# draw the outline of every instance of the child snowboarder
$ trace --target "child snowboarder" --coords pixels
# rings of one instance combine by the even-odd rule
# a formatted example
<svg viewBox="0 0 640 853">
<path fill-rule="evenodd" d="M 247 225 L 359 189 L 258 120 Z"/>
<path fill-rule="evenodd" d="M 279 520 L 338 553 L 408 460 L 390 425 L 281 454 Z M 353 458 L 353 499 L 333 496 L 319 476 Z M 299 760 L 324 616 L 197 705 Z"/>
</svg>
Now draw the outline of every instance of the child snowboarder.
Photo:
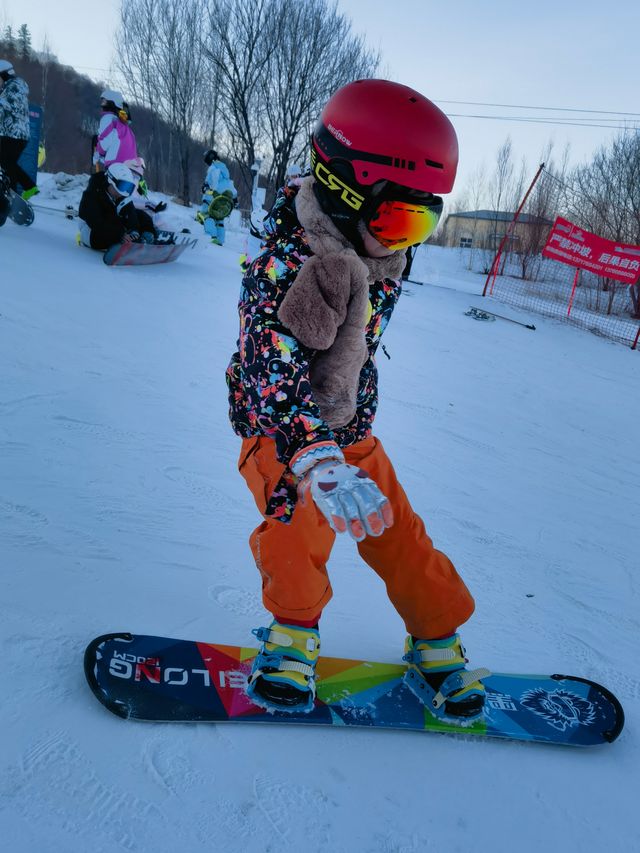
<svg viewBox="0 0 640 853">
<path fill-rule="evenodd" d="M 88 185 L 82 196 L 79 207 L 79 217 L 82 221 L 80 228 L 80 236 L 83 244 L 92 248 L 103 251 L 117 243 L 133 241 L 140 241 L 152 243 L 156 240 L 157 233 L 150 216 L 144 211 L 138 209 L 134 206 L 131 197 L 136 187 L 136 179 L 129 168 L 120 163 L 113 163 L 103 172 L 96 173 L 90 177 Z"/>
<path fill-rule="evenodd" d="M 220 160 L 217 151 L 210 149 L 204 153 L 204 161 L 208 168 L 202 188 L 201 206 L 195 217 L 197 221 L 203 224 L 205 232 L 211 237 L 211 242 L 220 246 L 224 245 L 225 237 L 225 231 L 224 220 L 229 216 L 235 205 L 237 197 L 237 191 L 225 163 Z"/>
<path fill-rule="evenodd" d="M 469 720 L 483 713 L 485 670 L 467 671 L 465 653 L 456 629 L 473 613 L 474 601 L 449 559 L 434 548 L 422 521 L 411 507 L 379 440 L 371 434 L 377 402 L 376 350 L 400 294 L 406 248 L 423 241 L 434 231 L 443 207 L 439 194 L 451 191 L 458 165 L 457 135 L 447 117 L 429 100 L 406 86 L 383 80 L 361 80 L 341 88 L 327 103 L 311 138 L 312 176 L 282 189 L 266 222 L 266 245 L 244 276 L 239 305 L 240 329 L 238 348 L 227 369 L 231 422 L 243 440 L 238 464 L 264 519 L 249 541 L 262 581 L 263 602 L 274 618 L 270 626 L 253 631 L 263 645 L 254 662 L 247 690 L 253 701 L 267 708 L 312 710 L 315 694 L 315 670 L 320 648 L 318 620 L 332 594 L 326 566 L 337 533 L 349 532 L 365 562 L 384 580 L 391 601 L 405 622 L 407 634 L 404 659 L 416 676 L 414 693 L 438 716 Z"/>
<path fill-rule="evenodd" d="M 104 171 L 113 163 L 121 163 L 137 158 L 137 149 L 135 136 L 130 126 L 130 113 L 121 93 L 113 90 L 104 90 L 101 95 L 101 105 L 102 113 L 93 153 L 93 164 L 96 171 Z"/>
</svg>

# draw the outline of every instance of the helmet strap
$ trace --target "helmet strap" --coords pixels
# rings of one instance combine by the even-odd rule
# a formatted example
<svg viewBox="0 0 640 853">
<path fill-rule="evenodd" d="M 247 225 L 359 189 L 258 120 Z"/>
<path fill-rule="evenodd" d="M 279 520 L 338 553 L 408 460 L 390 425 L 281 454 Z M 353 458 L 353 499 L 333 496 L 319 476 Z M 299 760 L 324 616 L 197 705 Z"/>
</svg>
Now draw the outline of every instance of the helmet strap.
<svg viewBox="0 0 640 853">
<path fill-rule="evenodd" d="M 334 193 L 316 180 L 313 185 L 313 191 L 322 210 L 330 219 L 343 236 L 352 244 L 357 254 L 361 256 L 366 254 L 366 252 L 361 234 L 358 228 L 360 217 L 359 213 L 346 211 L 344 207 L 339 201 Z"/>
</svg>

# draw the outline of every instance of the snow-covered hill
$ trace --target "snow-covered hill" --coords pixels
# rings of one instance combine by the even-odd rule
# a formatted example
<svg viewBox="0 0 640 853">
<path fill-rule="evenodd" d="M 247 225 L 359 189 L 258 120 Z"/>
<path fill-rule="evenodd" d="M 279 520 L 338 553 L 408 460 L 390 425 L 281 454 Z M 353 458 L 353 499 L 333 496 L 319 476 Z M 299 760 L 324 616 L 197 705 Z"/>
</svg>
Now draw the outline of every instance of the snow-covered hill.
<svg viewBox="0 0 640 853">
<path fill-rule="evenodd" d="M 4 849 L 17 853 L 252 853 L 296 851 L 344 853 L 522 853 L 638 850 L 640 834 L 637 800 L 640 709 L 639 627 L 640 355 L 555 321 L 526 317 L 494 302 L 495 310 L 537 325 L 535 333 L 504 321 L 485 323 L 464 316 L 469 305 L 481 305 L 481 278 L 460 269 L 455 251 L 421 249 L 413 272 L 426 286 L 409 285 L 384 339 L 391 360 L 380 356 L 381 402 L 376 428 L 436 543 L 452 557 L 477 598 L 477 612 L 462 632 L 472 663 L 504 671 L 572 672 L 610 685 L 626 707 L 627 729 L 614 745 L 585 751 L 396 732 L 127 723 L 108 714 L 85 687 L 82 650 L 93 636 L 113 629 L 249 645 L 250 629 L 264 623 L 258 580 L 246 539 L 260 517 L 236 469 L 239 441 L 228 425 L 224 370 L 237 336 L 238 257 L 246 239 L 235 222 L 223 249 L 201 241 L 172 265 L 137 269 L 107 269 L 98 254 L 75 245 L 75 222 L 42 210 L 29 230 L 8 222 L 0 231 L 0 622 L 1 678 L 0 829 Z M 330 566 L 335 595 L 321 623 L 325 654 L 397 661 L 405 634 L 379 580 L 358 560 L 352 543 L 339 541 Z M 192 212 L 170 205 L 168 222 L 196 230 Z M 63 196 L 43 193 L 38 202 L 60 207 L 77 199 L 78 187 Z"/>
</svg>

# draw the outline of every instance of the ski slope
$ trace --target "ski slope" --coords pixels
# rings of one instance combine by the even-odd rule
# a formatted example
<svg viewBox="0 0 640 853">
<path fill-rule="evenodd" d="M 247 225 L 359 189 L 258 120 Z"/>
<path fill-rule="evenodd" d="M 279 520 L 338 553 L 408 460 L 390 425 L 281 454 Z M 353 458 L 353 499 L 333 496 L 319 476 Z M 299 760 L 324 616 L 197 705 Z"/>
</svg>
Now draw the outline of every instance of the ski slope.
<svg viewBox="0 0 640 853">
<path fill-rule="evenodd" d="M 75 222 L 41 211 L 29 230 L 8 222 L 0 231 L 0 631 L 1 667 L 0 838 L 11 853 L 325 853 L 523 853 L 639 850 L 638 785 L 640 702 L 640 538 L 640 354 L 585 332 L 481 299 L 482 278 L 461 268 L 457 251 L 421 248 L 412 273 L 426 285 L 408 285 L 383 340 L 391 359 L 379 356 L 381 403 L 375 427 L 437 545 L 451 556 L 476 597 L 477 611 L 462 632 L 472 664 L 502 671 L 574 673 L 606 684 L 626 707 L 627 727 L 615 744 L 585 751 L 400 732 L 127 723 L 111 715 L 97 703 L 84 682 L 81 659 L 86 642 L 105 631 L 120 630 L 249 645 L 251 628 L 266 624 L 247 538 L 260 516 L 235 466 L 240 442 L 228 424 L 224 371 L 237 337 L 238 258 L 246 239 L 234 219 L 224 249 L 201 240 L 176 263 L 154 268 L 106 268 L 98 254 L 75 245 Z M 323 651 L 328 655 L 398 661 L 405 633 L 378 579 L 357 557 L 352 542 L 340 540 L 329 564 L 335 595 L 322 620 Z M 504 321 L 477 322 L 463 314 L 473 304 L 537 325 L 534 332 Z M 171 204 L 163 224 L 196 229 L 192 212 Z M 60 207 L 79 198 L 75 189 L 61 197 L 45 191 L 34 201 Z"/>
</svg>

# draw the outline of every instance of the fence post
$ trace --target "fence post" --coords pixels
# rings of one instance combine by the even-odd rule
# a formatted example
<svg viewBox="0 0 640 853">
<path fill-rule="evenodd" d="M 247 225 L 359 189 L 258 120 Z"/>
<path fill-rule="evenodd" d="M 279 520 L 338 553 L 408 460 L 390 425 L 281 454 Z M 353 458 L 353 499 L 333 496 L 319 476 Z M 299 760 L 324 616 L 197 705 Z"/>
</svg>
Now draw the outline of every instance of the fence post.
<svg viewBox="0 0 640 853">
<path fill-rule="evenodd" d="M 570 316 L 573 302 L 578 281 L 579 280 L 580 268 L 576 266 L 576 271 L 574 276 L 572 288 L 568 305 L 567 316 L 568 317 Z"/>
</svg>

